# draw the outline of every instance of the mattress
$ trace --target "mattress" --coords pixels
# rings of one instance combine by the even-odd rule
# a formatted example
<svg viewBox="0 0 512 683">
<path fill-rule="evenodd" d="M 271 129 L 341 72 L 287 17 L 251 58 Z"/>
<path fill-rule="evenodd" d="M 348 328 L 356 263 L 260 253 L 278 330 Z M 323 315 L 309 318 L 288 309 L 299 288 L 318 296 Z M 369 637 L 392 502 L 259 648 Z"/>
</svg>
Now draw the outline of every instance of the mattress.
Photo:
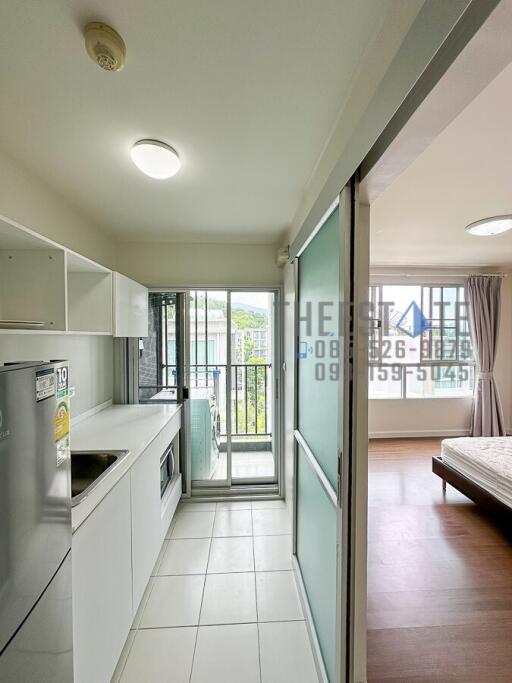
<svg viewBox="0 0 512 683">
<path fill-rule="evenodd" d="M 463 437 L 446 439 L 442 443 L 442 453 L 443 461 L 492 494 L 501 501 L 512 508 L 512 437 Z"/>
</svg>

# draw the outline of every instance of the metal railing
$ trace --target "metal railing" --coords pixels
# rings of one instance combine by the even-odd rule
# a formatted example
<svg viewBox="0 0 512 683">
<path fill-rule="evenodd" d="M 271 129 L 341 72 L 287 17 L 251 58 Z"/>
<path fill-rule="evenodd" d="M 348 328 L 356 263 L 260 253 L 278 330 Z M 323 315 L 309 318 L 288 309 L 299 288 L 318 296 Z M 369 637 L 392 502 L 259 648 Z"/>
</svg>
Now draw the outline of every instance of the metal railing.
<svg viewBox="0 0 512 683">
<path fill-rule="evenodd" d="M 232 411 L 232 434 L 237 435 L 251 435 L 272 436 L 268 428 L 269 424 L 268 402 L 269 384 L 269 377 L 271 369 L 271 364 L 233 364 L 232 369 L 232 400 L 234 397 L 234 411 Z M 250 429 L 251 424 L 254 428 Z"/>
<path fill-rule="evenodd" d="M 259 364 L 253 363 L 231 364 L 231 430 L 232 436 L 255 436 L 268 437 L 272 436 L 271 425 L 271 415 L 269 398 L 271 386 L 271 363 Z M 221 377 L 224 372 L 224 379 L 227 364 L 190 364 L 190 388 L 212 388 L 217 398 L 218 409 L 221 416 L 221 436 L 226 436 L 225 403 L 225 390 L 223 390 Z M 176 377 L 176 365 L 164 365 L 162 369 L 167 370 L 168 386 L 172 386 L 171 378 Z"/>
</svg>

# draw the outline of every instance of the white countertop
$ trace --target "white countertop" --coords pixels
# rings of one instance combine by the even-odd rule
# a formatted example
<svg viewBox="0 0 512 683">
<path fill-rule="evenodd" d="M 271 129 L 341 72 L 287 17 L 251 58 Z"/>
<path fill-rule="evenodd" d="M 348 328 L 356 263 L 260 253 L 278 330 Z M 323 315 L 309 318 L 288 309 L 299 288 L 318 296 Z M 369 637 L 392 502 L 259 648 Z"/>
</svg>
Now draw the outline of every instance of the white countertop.
<svg viewBox="0 0 512 683">
<path fill-rule="evenodd" d="M 181 410 L 181 406 L 174 404 L 160 404 L 156 405 L 113 405 L 71 427 L 71 450 L 128 450 L 129 454 L 95 487 L 91 493 L 72 509 L 72 524 L 74 532 L 104 497 L 131 467 L 137 459 L 161 431 Z"/>
</svg>

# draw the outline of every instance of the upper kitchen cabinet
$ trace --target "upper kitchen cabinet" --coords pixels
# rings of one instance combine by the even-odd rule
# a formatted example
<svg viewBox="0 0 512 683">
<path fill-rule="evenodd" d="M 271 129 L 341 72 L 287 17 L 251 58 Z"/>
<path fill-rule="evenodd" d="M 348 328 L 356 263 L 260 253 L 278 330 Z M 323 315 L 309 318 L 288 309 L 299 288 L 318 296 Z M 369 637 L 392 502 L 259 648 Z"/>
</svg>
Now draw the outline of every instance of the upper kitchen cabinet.
<svg viewBox="0 0 512 683">
<path fill-rule="evenodd" d="M 116 337 L 147 337 L 148 333 L 148 292 L 147 288 L 119 273 L 115 272 L 113 276 L 114 321 L 113 334 Z"/>
<path fill-rule="evenodd" d="M 0 329 L 62 331 L 66 330 L 66 293 L 65 252 L 51 244 L 39 240 L 32 235 L 22 232 L 14 226 L 0 220 Z"/>
<path fill-rule="evenodd" d="M 87 332 L 95 334 L 112 334 L 113 315 L 112 280 L 112 272 L 106 268 L 89 260 L 72 253 L 67 253 L 67 285 L 68 307 L 68 332 Z"/>
<path fill-rule="evenodd" d="M 130 279 L 43 237 L 22 226 L 0 218 L 0 333 L 36 333 L 101 334 L 119 337 L 146 337 L 148 333 L 148 289 Z"/>
</svg>

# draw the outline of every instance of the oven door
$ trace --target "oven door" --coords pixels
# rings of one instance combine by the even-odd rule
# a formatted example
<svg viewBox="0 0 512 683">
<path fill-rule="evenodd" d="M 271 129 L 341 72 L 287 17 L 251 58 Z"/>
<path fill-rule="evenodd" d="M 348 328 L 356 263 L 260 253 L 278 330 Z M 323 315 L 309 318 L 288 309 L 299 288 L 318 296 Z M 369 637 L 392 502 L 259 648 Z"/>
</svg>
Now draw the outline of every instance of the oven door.
<svg viewBox="0 0 512 683">
<path fill-rule="evenodd" d="M 170 483 L 175 471 L 175 464 L 173 448 L 171 443 L 161 457 L 160 462 L 160 482 L 161 497 L 162 499 Z"/>
</svg>

